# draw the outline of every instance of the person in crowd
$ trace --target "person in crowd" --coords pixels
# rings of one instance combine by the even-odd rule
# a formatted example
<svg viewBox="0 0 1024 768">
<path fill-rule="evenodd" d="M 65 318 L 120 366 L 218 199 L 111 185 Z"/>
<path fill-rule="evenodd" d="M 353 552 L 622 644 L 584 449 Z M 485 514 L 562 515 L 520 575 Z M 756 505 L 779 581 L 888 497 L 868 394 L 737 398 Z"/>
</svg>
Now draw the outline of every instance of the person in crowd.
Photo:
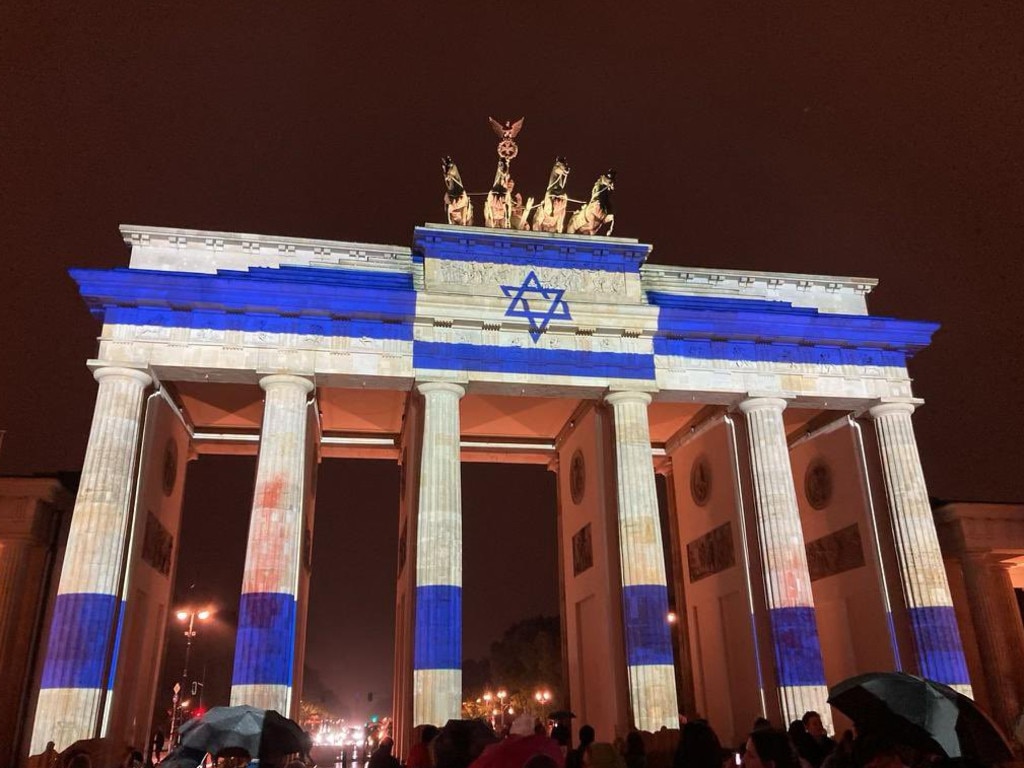
<svg viewBox="0 0 1024 768">
<path fill-rule="evenodd" d="M 489 745 L 498 741 L 493 729 L 484 720 L 449 720 L 432 741 L 431 748 L 434 768 L 467 768 Z"/>
<path fill-rule="evenodd" d="M 390 737 L 384 737 L 381 741 L 378 747 L 371 756 L 368 762 L 368 768 L 401 768 L 400 762 L 393 756 L 394 740 Z"/>
<path fill-rule="evenodd" d="M 567 722 L 561 720 L 556 722 L 551 732 L 551 736 L 559 745 L 562 750 L 563 755 L 567 753 L 570 747 L 571 735 L 571 728 Z"/>
<path fill-rule="evenodd" d="M 578 747 L 568 752 L 566 756 L 566 768 L 582 768 L 584 761 L 584 756 L 587 749 L 595 740 L 595 731 L 592 726 L 585 724 L 579 728 L 579 743 Z"/>
<path fill-rule="evenodd" d="M 612 743 L 594 741 L 588 745 L 582 757 L 584 768 L 626 768 L 621 749 L 617 749 Z"/>
<path fill-rule="evenodd" d="M 916 750 L 904 744 L 894 734 L 880 733 L 858 736 L 853 743 L 853 757 L 855 764 L 861 768 L 905 768 L 927 762 L 927 758 Z"/>
<path fill-rule="evenodd" d="M 743 768 L 799 768 L 800 764 L 798 755 L 787 733 L 781 730 L 773 729 L 752 730 L 747 739 L 742 759 Z"/>
<path fill-rule="evenodd" d="M 720 768 L 723 760 L 723 752 L 719 738 L 706 720 L 700 719 L 689 721 L 682 725 L 680 736 L 673 763 L 673 768 Z"/>
<path fill-rule="evenodd" d="M 766 717 L 760 716 L 755 719 L 752 730 L 756 731 L 759 730 L 770 729 L 773 727 L 770 721 Z"/>
<path fill-rule="evenodd" d="M 848 728 L 842 735 L 835 748 L 825 759 L 822 764 L 822 768 L 857 768 L 857 764 L 854 760 L 854 731 Z"/>
<path fill-rule="evenodd" d="M 807 734 L 806 728 L 802 719 L 798 719 L 791 722 L 787 731 L 790 738 L 794 745 L 799 746 L 800 741 L 804 739 Z"/>
<path fill-rule="evenodd" d="M 406 762 L 407 768 L 433 768 L 433 761 L 430 749 L 430 744 L 437 735 L 439 731 L 436 725 L 428 724 L 421 727 L 419 739 L 410 749 Z"/>
<path fill-rule="evenodd" d="M 837 743 L 826 733 L 819 713 L 815 711 L 806 711 L 801 719 L 803 731 L 793 742 L 797 749 L 800 756 L 810 764 L 811 768 L 821 768 L 822 763 L 835 748 Z"/>
<path fill-rule="evenodd" d="M 632 730 L 627 734 L 625 744 L 624 757 L 627 768 L 646 768 L 647 762 L 646 750 L 642 736 L 640 732 L 636 730 Z"/>
</svg>

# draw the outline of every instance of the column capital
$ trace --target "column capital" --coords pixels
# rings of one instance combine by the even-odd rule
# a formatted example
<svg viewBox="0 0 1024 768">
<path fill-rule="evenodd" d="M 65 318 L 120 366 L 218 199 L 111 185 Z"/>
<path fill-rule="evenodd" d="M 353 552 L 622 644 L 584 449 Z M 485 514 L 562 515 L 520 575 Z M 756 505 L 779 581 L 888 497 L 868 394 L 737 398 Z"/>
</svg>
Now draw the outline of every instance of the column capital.
<svg viewBox="0 0 1024 768">
<path fill-rule="evenodd" d="M 912 402 L 903 400 L 898 402 L 881 402 L 876 406 L 871 406 L 867 411 L 867 415 L 873 419 L 880 419 L 891 414 L 912 414 L 918 407 Z"/>
<path fill-rule="evenodd" d="M 742 401 L 738 404 L 739 410 L 745 414 L 755 411 L 762 410 L 773 410 L 781 412 L 787 407 L 788 401 L 782 397 L 752 396 L 747 399 Z"/>
<path fill-rule="evenodd" d="M 867 409 L 868 414 L 873 420 L 889 414 L 898 413 L 905 413 L 912 414 L 924 401 L 918 398 L 907 398 L 903 399 L 882 399 Z"/>
<path fill-rule="evenodd" d="M 448 392 L 454 394 L 459 398 L 463 397 L 465 393 L 465 388 L 461 385 L 450 382 L 444 382 L 429 381 L 416 384 L 417 389 L 421 394 L 425 395 L 436 392 Z"/>
<path fill-rule="evenodd" d="M 152 383 L 153 379 L 148 373 L 140 369 L 117 366 L 104 366 L 93 368 L 93 375 L 95 380 L 99 381 L 106 377 L 117 376 L 134 379 L 140 382 L 143 387 L 147 386 Z"/>
<path fill-rule="evenodd" d="M 1012 556 L 1005 554 L 995 552 L 989 549 L 966 549 L 960 554 L 961 562 L 989 568 L 995 571 L 1008 570 L 1018 566 L 1016 562 L 1007 562 L 1006 558 Z"/>
<path fill-rule="evenodd" d="M 308 379 L 304 377 L 292 374 L 271 374 L 262 376 L 259 380 L 259 385 L 265 392 L 271 388 L 284 385 L 289 385 L 302 387 L 305 393 L 311 392 L 315 387 L 314 383 Z"/>
<path fill-rule="evenodd" d="M 652 397 L 650 393 L 644 391 L 632 390 L 627 390 L 623 391 L 613 391 L 605 395 L 604 401 L 612 405 L 625 402 L 636 402 L 648 405 L 652 401 Z"/>
</svg>

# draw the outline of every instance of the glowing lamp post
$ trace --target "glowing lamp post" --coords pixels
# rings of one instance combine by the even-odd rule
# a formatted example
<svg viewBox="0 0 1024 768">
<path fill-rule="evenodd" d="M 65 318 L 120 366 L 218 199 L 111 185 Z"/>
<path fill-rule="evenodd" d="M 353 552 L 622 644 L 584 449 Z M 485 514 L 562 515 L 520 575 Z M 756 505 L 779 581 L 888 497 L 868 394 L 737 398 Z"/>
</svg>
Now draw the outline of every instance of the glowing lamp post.
<svg viewBox="0 0 1024 768">
<path fill-rule="evenodd" d="M 171 725 L 169 735 L 169 744 L 172 748 L 177 743 L 180 710 L 183 706 L 180 702 L 179 694 L 183 687 L 188 681 L 188 669 L 192 642 L 197 633 L 195 627 L 196 620 L 205 621 L 210 618 L 211 612 L 206 609 L 197 610 L 191 609 L 181 609 L 174 614 L 179 622 L 188 622 L 188 628 L 184 632 L 186 639 L 186 651 L 181 683 L 176 683 L 174 687 L 174 694 L 172 700 Z"/>
<path fill-rule="evenodd" d="M 176 613 L 176 617 L 180 622 L 188 621 L 188 629 L 183 632 L 187 640 L 184 666 L 182 677 L 183 681 L 187 683 L 188 675 L 188 668 L 192 643 L 192 639 L 196 636 L 195 623 L 197 618 L 201 621 L 205 621 L 209 618 L 211 614 L 209 610 L 204 609 L 199 611 L 191 610 L 180 610 Z"/>
<path fill-rule="evenodd" d="M 508 695 L 507 691 L 503 689 L 499 689 L 496 695 L 499 702 L 500 716 L 500 725 L 503 732 L 505 725 L 505 708 L 506 706 L 505 701 Z"/>
<path fill-rule="evenodd" d="M 545 715 L 546 707 L 548 706 L 552 698 L 551 692 L 547 689 L 536 690 L 533 698 L 536 700 L 542 719 Z"/>
</svg>

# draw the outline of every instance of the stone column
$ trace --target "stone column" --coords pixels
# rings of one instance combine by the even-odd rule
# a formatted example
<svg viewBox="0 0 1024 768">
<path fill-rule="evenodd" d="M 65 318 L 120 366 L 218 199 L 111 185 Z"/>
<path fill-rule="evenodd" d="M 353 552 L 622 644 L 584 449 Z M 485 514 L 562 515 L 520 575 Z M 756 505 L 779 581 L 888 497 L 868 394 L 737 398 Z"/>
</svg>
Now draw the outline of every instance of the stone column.
<svg viewBox="0 0 1024 768">
<path fill-rule="evenodd" d="M 24 637 L 16 635 L 15 631 L 25 629 L 20 625 L 19 616 L 22 612 L 26 593 L 24 581 L 28 574 L 30 541 L 22 538 L 10 538 L 0 542 L 0 670 L 7 670 L 11 668 L 10 657 L 14 648 L 25 641 Z"/>
<path fill-rule="evenodd" d="M 798 719 L 808 710 L 819 711 L 826 726 L 830 726 L 830 708 L 825 704 L 828 697 L 802 530 L 783 419 L 786 400 L 764 397 L 745 400 L 738 406 L 746 419 L 754 508 L 777 683 L 784 724 Z"/>
<path fill-rule="evenodd" d="M 971 695 L 970 682 L 930 503 L 916 443 L 911 416 L 915 405 L 905 402 L 879 404 L 869 410 L 870 418 L 874 419 L 902 587 L 914 638 L 918 671 L 922 676 L 950 685 L 966 695 Z"/>
<path fill-rule="evenodd" d="M 254 498 L 243 578 L 230 701 L 231 705 L 247 704 L 261 708 L 274 709 L 288 716 L 292 710 L 297 624 L 297 598 L 302 557 L 303 518 L 307 427 L 306 398 L 313 388 L 311 381 L 294 375 L 276 374 L 263 377 L 260 381 L 265 397 Z"/>
<path fill-rule="evenodd" d="M 616 458 L 619 541 L 624 631 L 631 704 L 636 729 L 657 732 L 661 727 L 679 728 L 677 692 L 668 613 L 667 584 L 647 410 L 652 397 L 644 392 L 615 392 L 604 398 L 613 408 Z"/>
<path fill-rule="evenodd" d="M 459 402 L 464 393 L 463 387 L 450 383 L 431 382 L 417 385 L 424 398 L 424 414 L 417 529 L 413 671 L 413 725 L 430 724 L 442 726 L 449 720 L 461 718 L 461 668 L 462 528 Z"/>
<path fill-rule="evenodd" d="M 32 754 L 41 753 L 52 739 L 59 751 L 75 741 L 99 735 L 102 700 L 109 681 L 120 595 L 124 551 L 130 522 L 130 504 L 134 480 L 144 390 L 151 382 L 150 376 L 139 370 L 106 366 L 93 372 L 99 385 L 93 419 L 52 618 L 30 748 Z"/>
<path fill-rule="evenodd" d="M 1000 562 L 988 552 L 966 552 L 961 559 L 971 613 L 979 648 L 985 679 L 991 700 L 990 705 L 994 717 L 1007 733 L 1013 733 L 1024 706 L 1024 631 L 1009 571 L 1013 564 Z"/>
</svg>

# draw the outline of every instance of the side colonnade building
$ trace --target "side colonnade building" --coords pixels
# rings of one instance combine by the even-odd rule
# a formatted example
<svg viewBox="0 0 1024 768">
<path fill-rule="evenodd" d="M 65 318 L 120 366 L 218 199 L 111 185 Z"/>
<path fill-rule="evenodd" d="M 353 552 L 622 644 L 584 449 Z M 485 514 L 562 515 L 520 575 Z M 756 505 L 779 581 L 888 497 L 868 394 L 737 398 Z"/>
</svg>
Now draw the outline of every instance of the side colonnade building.
<svg viewBox="0 0 1024 768">
<path fill-rule="evenodd" d="M 175 565 L 186 465 L 206 452 L 258 455 L 230 700 L 296 714 L 300 692 L 318 463 L 328 457 L 391 458 L 401 465 L 395 652 L 395 724 L 401 749 L 414 725 L 461 717 L 462 514 L 461 465 L 467 461 L 542 463 L 558 474 L 558 527 L 567 706 L 605 735 L 678 726 L 680 713 L 705 715 L 728 743 L 738 742 L 759 714 L 785 724 L 812 708 L 830 720 L 826 686 L 857 672 L 900 668 L 972 692 L 914 433 L 909 358 L 928 344 L 936 325 L 869 315 L 865 299 L 875 280 L 647 265 L 651 247 L 634 240 L 430 225 L 415 228 L 414 248 L 135 226 L 121 227 L 132 254 L 129 268 L 71 270 L 85 300 L 103 324 L 96 359 L 89 361 L 99 392 L 48 637 L 30 752 L 102 733 L 145 744 L 151 719 Z M 663 533 L 655 475 L 665 475 L 669 523 Z M 364 509 L 337 509 L 322 514 L 366 515 Z"/>
</svg>

